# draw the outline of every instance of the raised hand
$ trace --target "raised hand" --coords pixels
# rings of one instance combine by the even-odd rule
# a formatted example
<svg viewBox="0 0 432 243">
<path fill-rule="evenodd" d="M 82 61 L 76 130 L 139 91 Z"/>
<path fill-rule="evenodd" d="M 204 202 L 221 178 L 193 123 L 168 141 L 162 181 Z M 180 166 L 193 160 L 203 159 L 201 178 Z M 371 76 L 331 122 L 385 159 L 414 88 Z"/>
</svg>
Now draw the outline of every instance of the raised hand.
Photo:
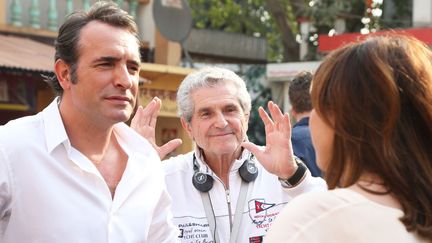
<svg viewBox="0 0 432 243">
<path fill-rule="evenodd" d="M 271 119 L 266 111 L 261 106 L 259 109 L 259 114 L 265 125 L 266 140 L 266 144 L 264 147 L 256 145 L 250 142 L 243 142 L 242 146 L 252 152 L 260 162 L 266 170 L 273 174 L 274 174 L 281 178 L 286 179 L 290 178 L 295 172 L 298 166 L 294 161 L 293 152 L 291 142 L 291 127 L 289 115 L 287 113 L 283 114 L 277 105 L 270 100 L 267 105 L 271 115 Z"/>
<path fill-rule="evenodd" d="M 155 141 L 155 128 L 157 119 L 161 106 L 162 102 L 158 97 L 154 97 L 152 101 L 144 108 L 141 106 L 139 106 L 134 117 L 132 119 L 131 124 L 131 128 L 133 129 L 149 141 L 158 153 L 161 160 L 169 153 L 176 149 L 176 148 L 182 144 L 182 140 L 178 138 L 174 139 L 159 147 Z"/>
</svg>

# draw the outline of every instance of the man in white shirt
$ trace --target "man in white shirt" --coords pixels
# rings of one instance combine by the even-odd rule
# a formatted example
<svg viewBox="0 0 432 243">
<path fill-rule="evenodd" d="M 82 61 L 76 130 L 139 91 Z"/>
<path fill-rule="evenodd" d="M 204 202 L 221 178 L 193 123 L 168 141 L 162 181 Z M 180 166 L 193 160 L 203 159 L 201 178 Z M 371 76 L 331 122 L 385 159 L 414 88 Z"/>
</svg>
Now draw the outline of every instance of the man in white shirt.
<svg viewBox="0 0 432 243">
<path fill-rule="evenodd" d="M 12 121 L 0 128 L 0 242 L 42 242 L 46 243 L 69 242 L 73 243 L 118 242 L 176 242 L 178 233 L 171 221 L 172 217 L 170 210 L 171 201 L 167 193 L 158 155 L 148 142 L 123 123 L 128 120 L 136 104 L 140 66 L 139 43 L 137 37 L 137 29 L 132 17 L 112 3 L 98 2 L 87 12 L 79 12 L 71 15 L 60 28 L 56 43 L 55 76 L 49 80 L 59 96 L 45 109 L 36 115 Z"/>
<path fill-rule="evenodd" d="M 295 196 L 313 190 L 326 190 L 326 184 L 322 179 L 312 177 L 304 164 L 293 155 L 290 139 L 290 121 L 288 115 L 281 112 L 276 104 L 269 102 L 268 106 L 271 117 L 260 106 L 259 113 L 265 125 L 266 139 L 266 147 L 260 147 L 248 142 L 246 132 L 248 128 L 248 120 L 251 109 L 251 100 L 244 81 L 230 70 L 214 67 L 206 67 L 187 76 L 178 89 L 177 98 L 178 107 L 183 127 L 196 144 L 196 150 L 171 158 L 163 162 L 165 170 L 168 192 L 175 202 L 173 206 L 174 222 L 180 229 L 179 239 L 184 243 L 196 242 L 237 243 L 259 243 L 263 241 L 264 236 L 281 210 Z M 153 141 L 152 134 L 155 121 L 161 102 L 156 98 L 144 109 L 139 108 L 131 126 L 144 136 Z M 175 140 L 157 149 L 162 157 L 180 141 Z"/>
</svg>

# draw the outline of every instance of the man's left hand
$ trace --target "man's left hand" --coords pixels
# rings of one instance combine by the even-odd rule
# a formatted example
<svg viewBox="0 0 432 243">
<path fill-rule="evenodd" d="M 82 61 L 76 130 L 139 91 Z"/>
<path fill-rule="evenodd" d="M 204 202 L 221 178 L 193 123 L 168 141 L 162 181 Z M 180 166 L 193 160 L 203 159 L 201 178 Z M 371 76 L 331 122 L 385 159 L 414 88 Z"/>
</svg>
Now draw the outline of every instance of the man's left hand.
<svg viewBox="0 0 432 243">
<path fill-rule="evenodd" d="M 266 144 L 264 147 L 256 145 L 250 142 L 243 142 L 242 146 L 252 152 L 267 171 L 278 176 L 279 178 L 286 179 L 290 178 L 294 174 L 298 167 L 294 160 L 294 157 L 291 142 L 291 129 L 290 118 L 287 113 L 283 114 L 277 105 L 270 100 L 267 105 L 271 115 L 271 119 L 266 111 L 261 106 L 259 109 L 259 114 L 265 125 L 266 140 Z"/>
</svg>

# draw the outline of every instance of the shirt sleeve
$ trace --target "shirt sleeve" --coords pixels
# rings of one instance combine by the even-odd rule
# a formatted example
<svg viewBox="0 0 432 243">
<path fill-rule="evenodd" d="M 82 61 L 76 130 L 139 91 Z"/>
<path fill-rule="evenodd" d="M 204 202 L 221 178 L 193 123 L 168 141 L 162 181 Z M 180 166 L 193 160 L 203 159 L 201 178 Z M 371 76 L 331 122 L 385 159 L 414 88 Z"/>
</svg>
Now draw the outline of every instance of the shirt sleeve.
<svg viewBox="0 0 432 243">
<path fill-rule="evenodd" d="M 179 234 L 178 228 L 174 226 L 172 219 L 173 219 L 171 208 L 171 199 L 166 190 L 164 189 L 159 200 L 158 205 L 155 210 L 153 215 L 152 224 L 149 231 L 149 235 L 148 242 L 156 242 L 165 243 L 180 242 L 178 238 Z"/>
<path fill-rule="evenodd" d="M 327 185 L 325 181 L 322 178 L 318 177 L 312 177 L 312 176 L 309 170 L 306 170 L 306 175 L 302 182 L 300 182 L 297 186 L 290 188 L 284 188 L 284 189 L 291 197 L 295 197 L 306 192 L 315 191 L 326 191 L 327 189 Z"/>
</svg>

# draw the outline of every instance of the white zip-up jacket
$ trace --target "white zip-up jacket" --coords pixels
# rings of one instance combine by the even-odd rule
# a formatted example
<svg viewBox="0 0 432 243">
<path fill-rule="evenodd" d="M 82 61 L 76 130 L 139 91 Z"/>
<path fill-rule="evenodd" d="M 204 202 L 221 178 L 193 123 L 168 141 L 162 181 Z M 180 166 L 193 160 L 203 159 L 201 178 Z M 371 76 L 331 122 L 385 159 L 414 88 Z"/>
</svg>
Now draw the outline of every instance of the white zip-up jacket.
<svg viewBox="0 0 432 243">
<path fill-rule="evenodd" d="M 234 162 L 229 175 L 229 188 L 220 180 L 202 160 L 200 154 L 195 151 L 197 162 L 200 166 L 200 171 L 210 174 L 214 179 L 214 184 L 209 193 L 216 223 L 216 231 L 221 243 L 230 243 L 231 229 L 235 214 L 242 180 L 239 174 L 238 170 L 245 160 L 251 157 L 258 169 L 258 177 L 250 183 L 248 193 L 243 208 L 241 222 L 238 235 L 235 242 L 242 243 L 260 243 L 273 222 L 286 203 L 296 196 L 305 192 L 315 190 L 326 190 L 326 185 L 323 179 L 312 177 L 308 171 L 304 180 L 294 188 L 282 188 L 277 176 L 267 172 L 249 151 L 245 150 L 240 158 Z M 183 243 L 205 243 L 214 242 L 209 226 L 200 192 L 192 185 L 192 178 L 194 173 L 193 160 L 193 152 L 171 158 L 162 162 L 165 172 L 167 188 L 173 202 L 172 209 L 174 217 L 174 223 L 180 230 L 179 240 Z"/>
</svg>

